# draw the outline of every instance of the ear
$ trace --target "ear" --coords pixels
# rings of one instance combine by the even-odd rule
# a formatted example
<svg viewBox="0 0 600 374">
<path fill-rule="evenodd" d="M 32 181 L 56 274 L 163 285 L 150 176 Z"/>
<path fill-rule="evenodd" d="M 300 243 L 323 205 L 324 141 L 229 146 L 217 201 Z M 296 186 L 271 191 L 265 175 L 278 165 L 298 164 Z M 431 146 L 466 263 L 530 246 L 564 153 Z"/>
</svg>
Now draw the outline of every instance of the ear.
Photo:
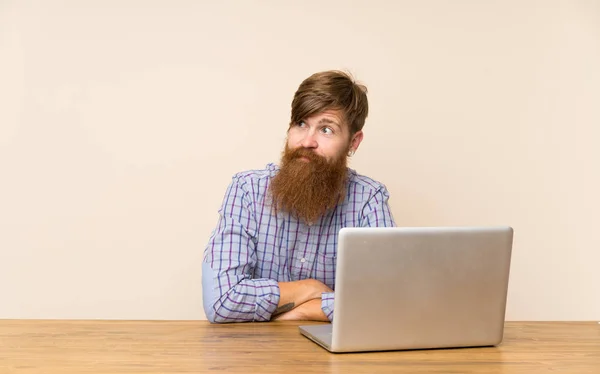
<svg viewBox="0 0 600 374">
<path fill-rule="evenodd" d="M 362 130 L 357 132 L 352 136 L 352 138 L 350 144 L 350 152 L 356 152 L 356 151 L 358 148 L 363 139 L 363 135 L 364 137 Z"/>
</svg>

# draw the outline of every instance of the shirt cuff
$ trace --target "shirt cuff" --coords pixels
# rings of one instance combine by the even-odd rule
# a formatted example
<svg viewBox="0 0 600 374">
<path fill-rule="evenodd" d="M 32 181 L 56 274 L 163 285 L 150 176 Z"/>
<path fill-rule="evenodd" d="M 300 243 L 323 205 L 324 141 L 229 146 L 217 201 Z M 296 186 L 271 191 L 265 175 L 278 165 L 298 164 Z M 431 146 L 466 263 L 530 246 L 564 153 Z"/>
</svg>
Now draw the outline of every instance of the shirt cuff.
<svg viewBox="0 0 600 374">
<path fill-rule="evenodd" d="M 254 318 L 254 321 L 269 321 L 272 315 L 275 311 L 279 302 L 280 296 L 280 290 L 277 281 L 269 279 L 261 279 L 259 280 L 255 280 L 254 286 L 256 289 L 256 306 Z"/>
<path fill-rule="evenodd" d="M 330 322 L 333 322 L 334 300 L 334 295 L 336 295 L 332 292 L 330 293 L 322 293 L 321 300 L 321 308 L 325 315 L 326 315 Z"/>
</svg>

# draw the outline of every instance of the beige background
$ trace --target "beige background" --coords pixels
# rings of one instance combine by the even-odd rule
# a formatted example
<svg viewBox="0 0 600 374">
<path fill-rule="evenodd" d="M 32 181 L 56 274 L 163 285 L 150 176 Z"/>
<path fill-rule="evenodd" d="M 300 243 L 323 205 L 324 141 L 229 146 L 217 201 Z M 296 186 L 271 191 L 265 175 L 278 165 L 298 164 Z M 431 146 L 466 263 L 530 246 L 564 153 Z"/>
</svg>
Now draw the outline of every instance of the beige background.
<svg viewBox="0 0 600 374">
<path fill-rule="evenodd" d="M 507 316 L 511 320 L 600 320 L 600 240 L 598 235 L 600 199 L 600 1 L 224 1 L 1 1 L 0 7 L 0 318 L 204 319 L 201 300 L 201 258 L 226 187 L 235 172 L 277 161 L 284 141 L 292 95 L 300 81 L 315 71 L 346 68 L 369 87 L 371 108 L 362 145 L 350 166 L 387 184 L 392 196 L 391 205 L 398 225 L 411 226 L 511 224 L 516 230 Z"/>
</svg>

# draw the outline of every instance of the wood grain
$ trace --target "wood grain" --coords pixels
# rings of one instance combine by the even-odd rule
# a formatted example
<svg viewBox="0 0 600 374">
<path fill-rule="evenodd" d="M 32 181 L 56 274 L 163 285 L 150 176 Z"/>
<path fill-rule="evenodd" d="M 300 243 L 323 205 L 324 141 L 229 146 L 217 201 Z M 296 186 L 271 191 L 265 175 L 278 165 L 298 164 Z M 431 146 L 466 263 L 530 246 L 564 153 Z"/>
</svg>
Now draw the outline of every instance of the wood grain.
<svg viewBox="0 0 600 374">
<path fill-rule="evenodd" d="M 56 321 L 0 320 L 0 373 L 38 374 L 105 373 L 250 373 L 459 373 L 600 373 L 600 325 L 596 322 L 510 322 L 506 324 L 504 343 L 497 347 L 342 354 L 330 354 L 298 333 L 298 322 L 283 322 L 212 325 L 205 321 Z"/>
</svg>

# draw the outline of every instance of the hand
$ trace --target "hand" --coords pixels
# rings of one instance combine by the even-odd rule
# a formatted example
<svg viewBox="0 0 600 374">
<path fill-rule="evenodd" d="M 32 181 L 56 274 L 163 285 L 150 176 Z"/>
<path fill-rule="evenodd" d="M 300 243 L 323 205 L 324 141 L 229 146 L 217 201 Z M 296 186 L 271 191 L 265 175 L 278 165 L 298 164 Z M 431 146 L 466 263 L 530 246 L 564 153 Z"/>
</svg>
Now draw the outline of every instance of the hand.
<svg viewBox="0 0 600 374">
<path fill-rule="evenodd" d="M 289 311 L 281 314 L 277 316 L 272 319 L 274 321 L 287 321 L 298 320 L 323 321 L 327 322 L 329 321 L 327 317 L 321 308 L 321 299 L 320 298 L 316 299 L 313 299 L 304 303 Z"/>
</svg>

